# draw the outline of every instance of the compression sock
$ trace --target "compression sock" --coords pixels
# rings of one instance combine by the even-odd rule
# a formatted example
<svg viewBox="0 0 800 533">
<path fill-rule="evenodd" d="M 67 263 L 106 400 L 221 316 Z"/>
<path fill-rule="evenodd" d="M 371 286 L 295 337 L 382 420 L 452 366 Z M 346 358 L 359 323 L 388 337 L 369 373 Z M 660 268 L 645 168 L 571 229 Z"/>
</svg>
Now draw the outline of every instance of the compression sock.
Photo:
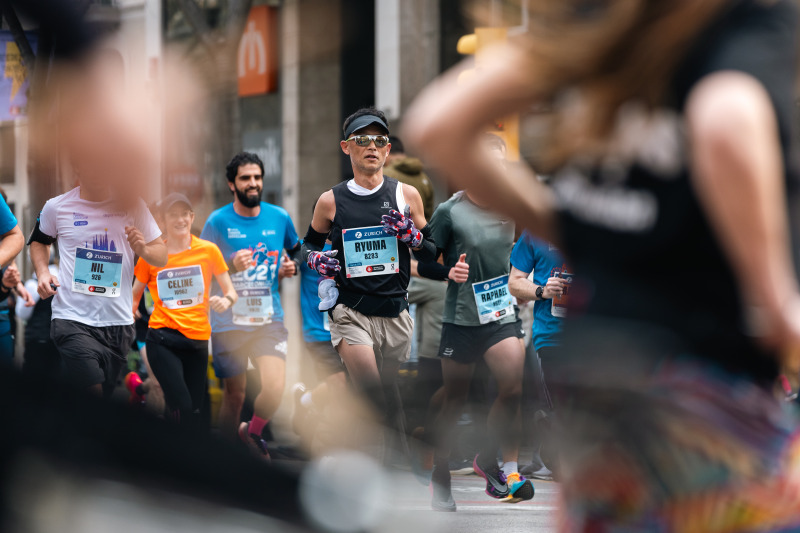
<svg viewBox="0 0 800 533">
<path fill-rule="evenodd" d="M 264 428 L 268 422 L 268 420 L 259 417 L 254 414 L 249 424 L 248 433 L 261 437 L 262 432 Z"/>
<path fill-rule="evenodd" d="M 518 472 L 518 462 L 514 461 L 508 461 L 503 464 L 503 468 L 502 469 L 506 476 L 510 475 L 511 473 Z"/>
</svg>

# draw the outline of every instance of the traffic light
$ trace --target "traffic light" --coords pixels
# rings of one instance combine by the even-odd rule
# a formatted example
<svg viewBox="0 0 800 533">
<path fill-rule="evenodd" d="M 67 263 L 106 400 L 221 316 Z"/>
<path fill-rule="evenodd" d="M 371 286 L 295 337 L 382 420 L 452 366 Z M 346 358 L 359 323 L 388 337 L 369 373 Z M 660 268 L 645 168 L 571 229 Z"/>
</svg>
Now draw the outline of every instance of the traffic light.
<svg viewBox="0 0 800 533">
<path fill-rule="evenodd" d="M 464 82 L 478 70 L 482 67 L 487 58 L 483 52 L 492 44 L 507 40 L 507 27 L 481 27 L 476 29 L 475 33 L 462 36 L 457 43 L 457 51 L 463 55 L 475 55 L 475 68 L 463 71 L 459 76 L 459 82 Z M 510 161 L 519 161 L 519 117 L 517 113 L 494 121 L 493 125 L 487 132 L 494 134 L 503 139 L 506 145 L 506 158 Z"/>
</svg>

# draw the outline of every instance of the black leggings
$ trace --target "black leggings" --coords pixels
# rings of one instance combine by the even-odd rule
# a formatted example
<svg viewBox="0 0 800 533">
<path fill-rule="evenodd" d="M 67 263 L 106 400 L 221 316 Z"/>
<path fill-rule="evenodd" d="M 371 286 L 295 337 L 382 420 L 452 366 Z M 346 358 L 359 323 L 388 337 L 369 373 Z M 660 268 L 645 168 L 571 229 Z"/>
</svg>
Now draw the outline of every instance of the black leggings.
<svg viewBox="0 0 800 533">
<path fill-rule="evenodd" d="M 177 330 L 166 328 L 150 328 L 146 338 L 147 358 L 154 375 L 161 386 L 171 417 L 179 421 L 188 422 L 194 418 L 193 413 L 199 413 L 202 406 L 205 392 L 208 360 L 208 341 L 189 339 Z"/>
</svg>

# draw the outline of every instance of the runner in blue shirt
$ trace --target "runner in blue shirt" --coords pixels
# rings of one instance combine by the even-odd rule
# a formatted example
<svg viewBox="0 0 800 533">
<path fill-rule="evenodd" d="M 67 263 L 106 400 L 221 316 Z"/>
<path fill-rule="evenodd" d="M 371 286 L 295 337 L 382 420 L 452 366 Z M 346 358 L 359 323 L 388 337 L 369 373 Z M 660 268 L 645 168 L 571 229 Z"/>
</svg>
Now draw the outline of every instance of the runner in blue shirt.
<svg viewBox="0 0 800 533">
<path fill-rule="evenodd" d="M 569 283 L 572 278 L 572 273 L 558 250 L 554 245 L 533 237 L 526 230 L 515 245 L 511 255 L 511 270 L 509 288 L 512 294 L 520 300 L 534 300 L 534 321 L 532 329 L 532 343 L 545 368 L 557 356 L 562 319 L 566 316 L 566 311 L 569 295 Z M 527 279 L 533 271 L 533 281 Z"/>
<path fill-rule="evenodd" d="M 245 396 L 248 359 L 259 371 L 262 387 L 254 402 L 254 414 L 250 422 L 241 422 L 238 429 L 239 437 L 257 453 L 268 458 L 266 443 L 260 434 L 279 406 L 285 385 L 285 364 L 288 334 L 284 325 L 279 290 L 279 280 L 297 274 L 297 265 L 293 258 L 300 251 L 300 243 L 291 219 L 284 209 L 261 201 L 263 182 L 263 162 L 254 154 L 243 152 L 233 157 L 226 167 L 228 185 L 234 197 L 233 202 L 213 212 L 204 227 L 200 237 L 217 244 L 228 264 L 238 299 L 232 307 L 223 313 L 211 311 L 213 365 L 217 376 L 224 380 L 224 394 L 219 416 L 221 433 L 232 435 L 240 418 Z M 211 294 L 225 297 L 215 282 Z M 284 250 L 288 251 L 290 259 L 283 255 Z"/>
<path fill-rule="evenodd" d="M 530 362 L 533 366 L 533 372 L 539 374 L 539 396 L 547 410 L 537 412 L 538 428 L 544 430 L 545 439 L 549 425 L 543 422 L 554 407 L 546 382 L 547 374 L 543 367 L 550 368 L 558 359 L 558 353 L 561 349 L 559 337 L 568 299 L 568 284 L 572 279 L 572 272 L 554 245 L 536 238 L 526 231 L 516 243 L 511 255 L 511 271 L 509 285 L 510 293 L 521 300 L 534 300 L 534 321 L 532 327 L 532 341 L 535 351 Z M 540 479 L 552 479 L 552 473 L 541 459 L 541 443 L 534 449 L 532 463 L 522 468 L 521 473 Z M 529 277 L 533 271 L 533 282 Z"/>
<path fill-rule="evenodd" d="M 345 369 L 337 350 L 332 346 L 328 312 L 320 311 L 319 284 L 324 278 L 305 263 L 300 265 L 301 287 L 301 303 L 304 345 L 307 355 L 313 360 L 319 385 L 310 390 L 301 382 L 294 385 L 295 410 L 293 418 L 293 428 L 306 444 L 310 444 L 319 420 L 316 415 L 320 414 L 324 408 L 347 393 Z M 322 252 L 330 251 L 331 247 L 330 243 L 326 243 Z"/>
</svg>

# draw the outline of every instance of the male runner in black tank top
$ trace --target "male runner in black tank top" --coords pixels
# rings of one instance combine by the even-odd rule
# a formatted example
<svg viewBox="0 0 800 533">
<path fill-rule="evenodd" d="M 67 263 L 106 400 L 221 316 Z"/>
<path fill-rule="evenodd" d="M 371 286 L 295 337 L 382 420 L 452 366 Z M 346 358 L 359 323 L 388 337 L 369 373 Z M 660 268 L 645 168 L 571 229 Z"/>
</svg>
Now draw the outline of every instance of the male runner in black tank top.
<svg viewBox="0 0 800 533">
<path fill-rule="evenodd" d="M 428 231 L 420 195 L 415 188 L 383 176 L 383 166 L 391 146 L 388 142 L 388 126 L 383 113 L 374 109 L 361 109 L 345 120 L 341 148 L 351 159 L 355 179 L 339 184 L 322 194 L 315 208 L 312 222 L 304 241 L 303 255 L 311 268 L 326 277 L 334 277 L 339 294 L 329 316 L 332 342 L 340 355 L 355 386 L 369 397 L 381 416 L 385 414 L 385 401 L 381 386 L 381 375 L 389 377 L 396 375 L 396 369 L 409 355 L 413 323 L 408 313 L 407 290 L 410 274 L 410 251 L 413 250 L 417 259 L 424 262 L 434 260 L 435 244 L 425 236 Z M 333 251 L 321 252 L 326 238 L 331 239 Z"/>
</svg>

